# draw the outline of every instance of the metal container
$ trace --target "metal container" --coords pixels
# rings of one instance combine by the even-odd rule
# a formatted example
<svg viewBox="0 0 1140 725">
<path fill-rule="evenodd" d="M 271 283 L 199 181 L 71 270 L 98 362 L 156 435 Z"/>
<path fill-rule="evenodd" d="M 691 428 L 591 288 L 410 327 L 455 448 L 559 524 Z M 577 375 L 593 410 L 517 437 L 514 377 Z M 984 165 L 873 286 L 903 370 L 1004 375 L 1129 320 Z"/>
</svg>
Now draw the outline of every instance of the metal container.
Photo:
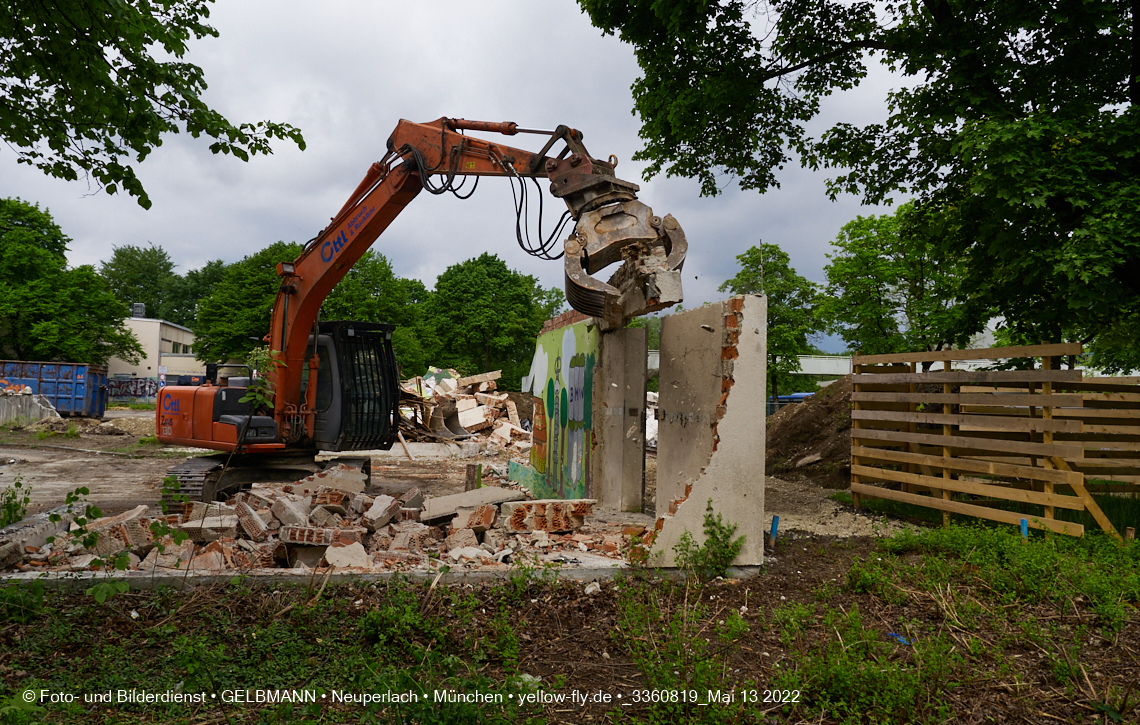
<svg viewBox="0 0 1140 725">
<path fill-rule="evenodd" d="M 107 401 L 107 366 L 80 363 L 32 362 L 0 360 L 0 390 L 20 391 L 29 386 L 33 393 L 41 395 L 49 400 L 61 416 L 103 417 Z"/>
</svg>

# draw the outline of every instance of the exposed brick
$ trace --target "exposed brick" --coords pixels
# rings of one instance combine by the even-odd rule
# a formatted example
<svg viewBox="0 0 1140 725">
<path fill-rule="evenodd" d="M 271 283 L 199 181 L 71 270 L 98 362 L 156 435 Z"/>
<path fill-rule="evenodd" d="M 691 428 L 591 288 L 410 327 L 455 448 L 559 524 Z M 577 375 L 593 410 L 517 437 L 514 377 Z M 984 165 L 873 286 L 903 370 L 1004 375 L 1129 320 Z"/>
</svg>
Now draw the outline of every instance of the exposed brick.
<svg viewBox="0 0 1140 725">
<path fill-rule="evenodd" d="M 246 502 L 239 502 L 235 507 L 239 522 L 240 527 L 252 540 L 260 542 L 266 539 L 268 535 L 268 531 L 264 521 Z"/>
<path fill-rule="evenodd" d="M 470 546 L 478 546 L 479 542 L 474 531 L 468 528 L 462 528 L 453 531 L 443 542 L 443 550 L 449 551 Z"/>
<path fill-rule="evenodd" d="M 416 487 L 412 487 L 398 498 L 403 508 L 411 508 L 418 509 L 423 507 L 424 498 L 420 490 Z"/>
<path fill-rule="evenodd" d="M 308 523 L 310 512 L 309 507 L 300 501 L 296 501 L 284 498 L 280 498 L 273 503 L 271 510 L 275 518 L 281 522 L 283 526 L 303 526 Z"/>
<path fill-rule="evenodd" d="M 351 508 L 352 498 L 348 493 L 335 489 L 321 488 L 312 498 L 312 507 L 322 506 L 332 512 L 342 516 L 346 515 Z"/>
<path fill-rule="evenodd" d="M 421 509 L 417 508 L 401 508 L 397 517 L 399 521 L 413 521 L 418 522 L 419 520 Z"/>
<path fill-rule="evenodd" d="M 459 508 L 456 516 L 451 522 L 450 528 L 452 533 L 462 529 L 469 529 L 477 533 L 482 533 L 494 527 L 498 514 L 498 508 L 493 505 L 486 504 L 471 508 Z"/>
<path fill-rule="evenodd" d="M 303 526 L 284 526 L 279 533 L 279 538 L 283 543 L 314 546 L 339 544 L 347 544 L 361 541 L 365 530 L 356 528 L 350 529 L 322 528 Z"/>
<path fill-rule="evenodd" d="M 342 517 L 325 506 L 318 506 L 313 508 L 310 514 L 310 521 L 318 527 L 335 528 L 342 522 Z"/>
</svg>

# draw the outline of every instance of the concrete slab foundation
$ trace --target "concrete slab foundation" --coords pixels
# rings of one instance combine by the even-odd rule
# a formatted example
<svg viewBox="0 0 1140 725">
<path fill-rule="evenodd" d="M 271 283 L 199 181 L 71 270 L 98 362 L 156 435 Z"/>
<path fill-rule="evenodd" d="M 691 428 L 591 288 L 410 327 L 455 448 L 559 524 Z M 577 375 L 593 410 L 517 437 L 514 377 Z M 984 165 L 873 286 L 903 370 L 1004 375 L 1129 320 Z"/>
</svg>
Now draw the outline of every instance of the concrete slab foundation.
<svg viewBox="0 0 1140 725">
<path fill-rule="evenodd" d="M 662 324 L 658 443 L 658 510 L 661 514 L 651 535 L 649 565 L 668 567 L 676 566 L 674 548 L 687 530 L 697 545 L 704 544 L 703 522 L 708 504 L 727 522 L 737 526 L 735 537 L 745 536 L 744 546 L 734 564 L 741 567 L 763 563 L 766 361 L 766 297 L 747 295 L 666 317 Z"/>
</svg>

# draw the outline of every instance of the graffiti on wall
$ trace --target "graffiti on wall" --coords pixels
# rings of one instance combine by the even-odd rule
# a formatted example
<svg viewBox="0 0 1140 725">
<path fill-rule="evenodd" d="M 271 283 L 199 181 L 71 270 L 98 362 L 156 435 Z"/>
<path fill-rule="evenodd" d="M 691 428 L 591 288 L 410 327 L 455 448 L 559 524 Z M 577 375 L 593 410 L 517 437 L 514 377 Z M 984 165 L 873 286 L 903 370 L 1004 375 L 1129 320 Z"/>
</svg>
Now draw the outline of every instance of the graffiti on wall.
<svg viewBox="0 0 1140 725">
<path fill-rule="evenodd" d="M 592 396 L 593 376 L 600 339 L 598 329 L 584 321 L 539 335 L 529 378 L 531 385 L 530 391 L 535 397 L 531 467 L 535 473 L 531 477 L 532 489 L 539 497 L 578 498 L 588 497 L 591 491 L 590 464 L 592 452 Z"/>
<path fill-rule="evenodd" d="M 154 398 L 157 394 L 160 385 L 158 380 L 153 378 L 133 378 L 129 379 L 109 379 L 106 384 L 109 398 Z"/>
</svg>

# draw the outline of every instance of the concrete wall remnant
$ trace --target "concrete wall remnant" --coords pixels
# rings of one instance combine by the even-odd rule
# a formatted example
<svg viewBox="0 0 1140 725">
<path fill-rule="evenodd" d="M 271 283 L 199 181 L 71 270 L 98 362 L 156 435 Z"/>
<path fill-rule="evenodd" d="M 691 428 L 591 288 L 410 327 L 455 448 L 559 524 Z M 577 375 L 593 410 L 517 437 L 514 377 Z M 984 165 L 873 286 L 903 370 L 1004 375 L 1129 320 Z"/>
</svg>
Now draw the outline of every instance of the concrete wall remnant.
<svg viewBox="0 0 1140 725">
<path fill-rule="evenodd" d="M 705 543 L 703 524 L 707 504 L 711 499 L 713 511 L 737 527 L 735 537 L 745 536 L 744 548 L 733 563 L 738 566 L 760 565 L 763 561 L 765 430 L 767 299 L 760 296 L 746 295 L 665 317 L 662 324 L 660 388 L 658 420 L 658 522 L 647 538 L 650 566 L 676 566 L 674 548 L 687 530 L 698 545 Z"/>
<path fill-rule="evenodd" d="M 643 505 L 645 459 L 645 407 L 647 347 L 645 328 L 624 328 L 604 333 L 601 337 L 599 364 L 594 372 L 593 391 L 596 449 L 592 458 L 592 480 L 596 482 L 596 496 L 602 505 L 629 512 L 641 512 Z"/>
<path fill-rule="evenodd" d="M 0 395 L 0 424 L 7 424 L 13 422 L 28 424 L 41 420 L 51 418 L 60 418 L 59 414 L 49 400 L 42 395 L 23 394 L 19 395 Z"/>
</svg>

